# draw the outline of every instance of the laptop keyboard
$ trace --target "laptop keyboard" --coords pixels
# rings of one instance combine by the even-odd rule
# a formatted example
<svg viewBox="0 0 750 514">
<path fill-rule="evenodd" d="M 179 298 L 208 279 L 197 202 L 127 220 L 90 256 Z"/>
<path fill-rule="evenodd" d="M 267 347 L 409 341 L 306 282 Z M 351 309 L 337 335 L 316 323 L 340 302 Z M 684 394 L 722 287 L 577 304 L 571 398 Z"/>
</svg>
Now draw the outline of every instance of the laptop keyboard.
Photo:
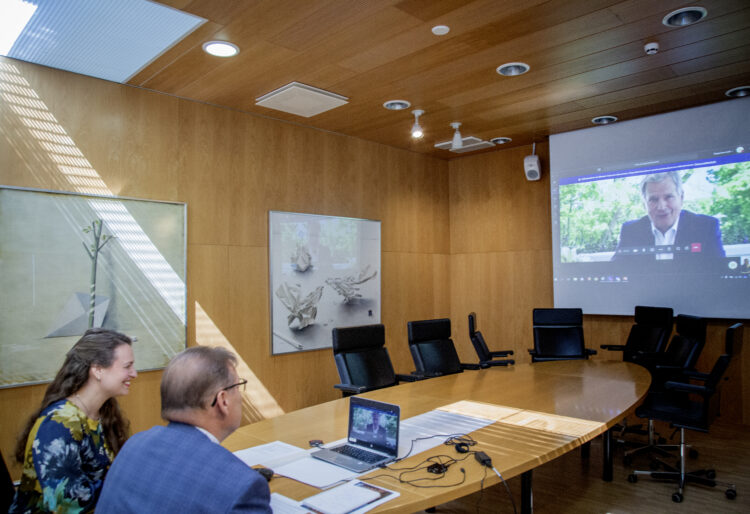
<svg viewBox="0 0 750 514">
<path fill-rule="evenodd" d="M 373 463 L 383 459 L 383 456 L 360 448 L 349 445 L 343 445 L 335 448 L 331 448 L 331 450 L 341 454 L 346 455 L 361 461 L 369 463 Z"/>
</svg>

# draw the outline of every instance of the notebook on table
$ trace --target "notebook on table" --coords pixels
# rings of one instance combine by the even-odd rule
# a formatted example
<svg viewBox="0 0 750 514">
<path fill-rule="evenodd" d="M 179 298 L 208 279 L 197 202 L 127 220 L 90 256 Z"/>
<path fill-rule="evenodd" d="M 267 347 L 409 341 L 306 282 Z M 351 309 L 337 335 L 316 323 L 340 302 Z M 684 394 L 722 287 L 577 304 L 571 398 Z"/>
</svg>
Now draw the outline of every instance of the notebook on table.
<svg viewBox="0 0 750 514">
<path fill-rule="evenodd" d="M 352 396 L 350 402 L 347 442 L 333 447 L 322 449 L 311 454 L 314 457 L 356 472 L 363 472 L 388 463 L 397 458 L 400 414 L 400 406 Z"/>
</svg>

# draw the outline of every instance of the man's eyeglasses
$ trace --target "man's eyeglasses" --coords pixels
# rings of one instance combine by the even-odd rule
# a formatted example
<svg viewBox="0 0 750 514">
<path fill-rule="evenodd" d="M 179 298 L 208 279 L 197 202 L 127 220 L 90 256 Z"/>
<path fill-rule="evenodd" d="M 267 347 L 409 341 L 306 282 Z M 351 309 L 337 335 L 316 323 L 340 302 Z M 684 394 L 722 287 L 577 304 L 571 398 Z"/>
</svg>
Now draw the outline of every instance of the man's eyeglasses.
<svg viewBox="0 0 750 514">
<path fill-rule="evenodd" d="M 242 387 L 242 391 L 245 391 L 248 380 L 244 379 L 240 379 L 240 381 L 231 385 L 227 386 L 223 388 L 218 392 L 214 398 L 213 402 L 211 403 L 211 407 L 215 406 L 217 402 L 218 398 L 218 394 L 222 391 L 227 391 L 235 387 Z"/>
</svg>

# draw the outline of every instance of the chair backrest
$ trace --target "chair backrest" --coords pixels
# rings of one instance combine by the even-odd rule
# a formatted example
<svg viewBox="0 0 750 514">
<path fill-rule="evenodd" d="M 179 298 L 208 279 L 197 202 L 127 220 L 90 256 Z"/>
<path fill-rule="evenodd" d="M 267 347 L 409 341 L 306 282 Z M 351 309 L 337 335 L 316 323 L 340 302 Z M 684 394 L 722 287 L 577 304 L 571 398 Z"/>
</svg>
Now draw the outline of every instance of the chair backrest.
<svg viewBox="0 0 750 514">
<path fill-rule="evenodd" d="M 702 403 L 701 408 L 702 422 L 706 431 L 715 418 L 719 415 L 721 402 L 719 392 L 723 383 L 722 379 L 729 366 L 731 360 L 731 356 L 727 354 L 723 354 L 718 358 L 709 374 L 708 378 L 705 383 L 705 391 L 702 395 Z"/>
<path fill-rule="evenodd" d="M 0 512 L 7 512 L 13 500 L 15 492 L 15 488 L 1 452 L 0 453 L 0 462 L 2 466 L 0 469 Z"/>
<path fill-rule="evenodd" d="M 468 315 L 469 331 L 470 339 L 478 356 L 480 361 L 487 361 L 491 359 L 489 348 L 488 348 L 481 332 L 476 330 L 476 314 L 472 312 Z"/>
<path fill-rule="evenodd" d="M 533 309 L 534 354 L 532 356 L 532 362 L 548 360 L 587 359 L 588 355 L 585 348 L 583 334 L 583 316 L 582 309 L 578 308 L 571 309 L 565 308 L 557 309 Z"/>
<path fill-rule="evenodd" d="M 700 317 L 680 314 L 675 317 L 677 334 L 696 342 L 696 347 L 685 365 L 686 369 L 690 369 L 694 368 L 705 344 L 706 339 L 707 325 L 706 319 Z"/>
<path fill-rule="evenodd" d="M 334 357 L 341 383 L 367 387 L 373 389 L 395 385 L 397 382 L 394 370 L 387 350 L 384 346 L 385 342 L 385 329 L 383 324 L 376 324 L 352 327 L 340 327 L 332 329 L 333 347 Z"/>
<path fill-rule="evenodd" d="M 449 318 L 413 321 L 407 323 L 409 347 L 417 372 L 428 374 L 436 373 L 447 374 L 462 372 L 460 361 L 451 337 L 451 324 Z"/>
<path fill-rule="evenodd" d="M 743 323 L 736 323 L 728 328 L 726 332 L 725 347 L 725 353 L 732 357 L 740 348 L 743 337 Z"/>
<path fill-rule="evenodd" d="M 676 334 L 673 337 L 664 353 L 663 358 L 659 362 L 660 365 L 671 366 L 686 369 L 691 369 L 699 354 L 698 347 L 698 342 L 692 339 Z"/>
<path fill-rule="evenodd" d="M 672 331 L 674 314 L 672 308 L 642 306 L 636 306 L 634 318 L 635 323 L 632 327 L 626 343 L 626 347 L 623 356 L 623 360 L 632 362 L 636 353 L 641 352 L 656 353 L 664 351 Z"/>
</svg>

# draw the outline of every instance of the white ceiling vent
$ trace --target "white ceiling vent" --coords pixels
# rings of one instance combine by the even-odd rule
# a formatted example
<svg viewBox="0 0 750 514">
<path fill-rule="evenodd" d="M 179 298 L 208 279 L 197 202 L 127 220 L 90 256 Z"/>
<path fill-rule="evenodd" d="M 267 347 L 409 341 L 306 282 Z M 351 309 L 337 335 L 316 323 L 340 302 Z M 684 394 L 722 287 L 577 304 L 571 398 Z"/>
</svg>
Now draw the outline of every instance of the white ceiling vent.
<svg viewBox="0 0 750 514">
<path fill-rule="evenodd" d="M 485 141 L 473 136 L 472 136 L 462 138 L 462 147 L 455 149 L 452 148 L 452 141 L 447 141 L 435 144 L 434 146 L 440 149 L 449 150 L 456 153 L 462 153 L 474 151 L 481 149 L 493 147 L 495 146 L 492 142 Z"/>
<path fill-rule="evenodd" d="M 311 117 L 348 103 L 348 98 L 343 96 L 297 82 L 292 82 L 256 99 L 256 105 L 289 113 L 304 117 Z"/>
</svg>

